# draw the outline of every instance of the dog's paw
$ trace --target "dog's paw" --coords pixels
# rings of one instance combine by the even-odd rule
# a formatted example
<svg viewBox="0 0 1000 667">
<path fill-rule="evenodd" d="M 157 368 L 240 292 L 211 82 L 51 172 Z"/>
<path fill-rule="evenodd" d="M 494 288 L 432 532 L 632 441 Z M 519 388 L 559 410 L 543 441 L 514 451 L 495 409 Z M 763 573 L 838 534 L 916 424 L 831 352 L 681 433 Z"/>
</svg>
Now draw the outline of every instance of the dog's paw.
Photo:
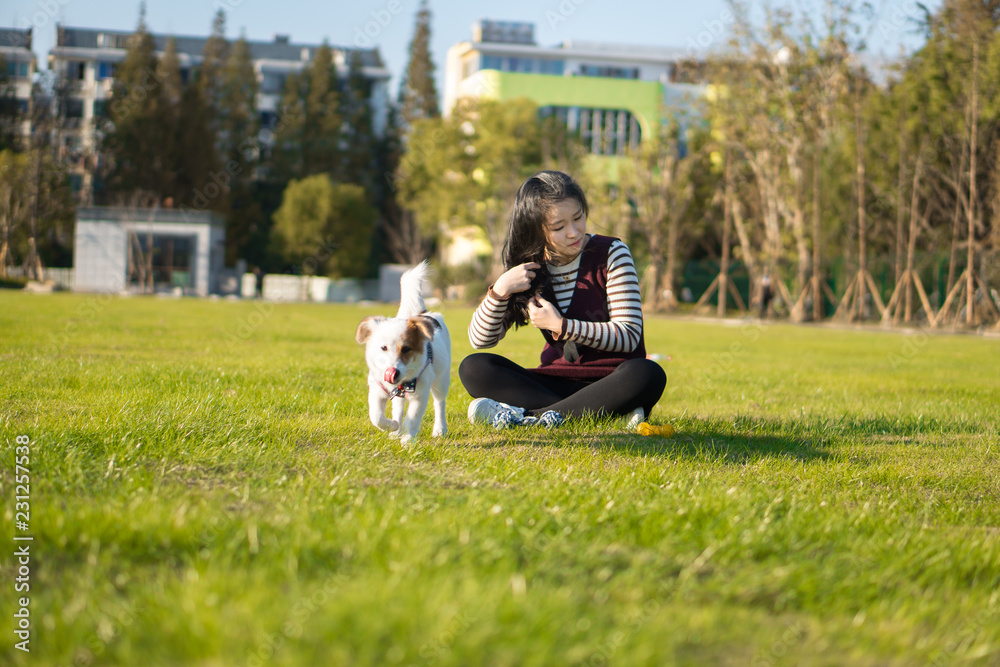
<svg viewBox="0 0 1000 667">
<path fill-rule="evenodd" d="M 398 437 L 400 429 L 400 425 L 398 421 L 385 419 L 381 422 L 380 427 L 383 430 L 390 433 L 392 435 Z"/>
<path fill-rule="evenodd" d="M 407 433 L 400 437 L 400 444 L 404 446 L 408 445 L 416 439 L 416 437 L 411 435 Z"/>
<path fill-rule="evenodd" d="M 447 427 L 439 428 L 435 427 L 432 431 L 432 437 L 443 437 L 447 435 Z"/>
</svg>

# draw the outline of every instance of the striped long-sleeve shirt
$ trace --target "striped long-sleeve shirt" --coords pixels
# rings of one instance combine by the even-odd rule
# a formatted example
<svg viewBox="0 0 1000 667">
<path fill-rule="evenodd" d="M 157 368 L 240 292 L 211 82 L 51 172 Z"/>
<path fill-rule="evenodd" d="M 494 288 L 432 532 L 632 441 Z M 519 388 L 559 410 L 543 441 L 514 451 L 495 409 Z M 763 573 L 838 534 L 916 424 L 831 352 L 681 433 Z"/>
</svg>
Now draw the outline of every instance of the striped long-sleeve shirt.
<svg viewBox="0 0 1000 667">
<path fill-rule="evenodd" d="M 632 257 L 628 248 L 623 242 L 615 240 L 609 250 L 607 283 L 609 322 L 591 322 L 566 318 L 564 340 L 570 340 L 595 349 L 610 352 L 632 352 L 639 343 L 643 325 L 638 278 Z M 475 349 L 493 348 L 507 333 L 501 320 L 508 306 L 508 299 L 497 299 L 489 293 L 473 315 L 469 328 L 469 341 Z M 548 265 L 559 311 L 564 313 L 571 302 L 577 279 L 581 255 L 572 262 L 562 266 Z"/>
</svg>

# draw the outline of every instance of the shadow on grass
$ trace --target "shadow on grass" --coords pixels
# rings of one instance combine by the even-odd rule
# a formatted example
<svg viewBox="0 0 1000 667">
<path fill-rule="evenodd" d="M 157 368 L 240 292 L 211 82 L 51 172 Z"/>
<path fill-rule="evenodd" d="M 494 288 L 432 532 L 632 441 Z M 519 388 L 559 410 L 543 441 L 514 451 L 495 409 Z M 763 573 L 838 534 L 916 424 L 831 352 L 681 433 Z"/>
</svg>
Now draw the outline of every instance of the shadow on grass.
<svg viewBox="0 0 1000 667">
<path fill-rule="evenodd" d="M 511 445 L 543 447 L 586 447 L 598 450 L 610 450 L 629 456 L 651 456 L 672 459 L 697 459 L 715 462 L 742 464 L 768 458 L 781 458 L 808 461 L 829 459 L 833 456 L 828 449 L 829 437 L 821 428 L 804 428 L 801 424 L 770 420 L 736 418 L 731 421 L 687 419 L 674 423 L 676 433 L 671 437 L 647 436 L 623 432 L 620 421 L 587 421 L 569 425 L 562 431 L 550 433 L 543 432 L 511 431 L 503 441 L 484 445 L 496 447 Z"/>
</svg>

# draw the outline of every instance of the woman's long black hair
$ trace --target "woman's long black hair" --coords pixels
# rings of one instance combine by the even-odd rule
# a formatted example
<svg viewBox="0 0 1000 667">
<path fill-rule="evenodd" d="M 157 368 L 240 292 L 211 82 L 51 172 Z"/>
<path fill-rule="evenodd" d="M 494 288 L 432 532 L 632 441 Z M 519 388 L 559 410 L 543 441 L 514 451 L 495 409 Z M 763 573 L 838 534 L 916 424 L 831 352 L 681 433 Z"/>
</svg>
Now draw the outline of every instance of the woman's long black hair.
<svg viewBox="0 0 1000 667">
<path fill-rule="evenodd" d="M 588 215 L 588 204 L 582 188 L 567 174 L 558 171 L 546 170 L 534 174 L 521 185 L 515 199 L 506 240 L 503 248 L 502 255 L 505 271 L 530 261 L 540 265 L 528 290 L 512 295 L 503 318 L 504 325 L 508 327 L 512 324 L 516 327 L 529 324 L 528 303 L 544 289 L 551 286 L 545 258 L 545 224 L 549 213 L 555 204 L 566 199 L 576 200 L 581 206 L 584 216 Z"/>
</svg>

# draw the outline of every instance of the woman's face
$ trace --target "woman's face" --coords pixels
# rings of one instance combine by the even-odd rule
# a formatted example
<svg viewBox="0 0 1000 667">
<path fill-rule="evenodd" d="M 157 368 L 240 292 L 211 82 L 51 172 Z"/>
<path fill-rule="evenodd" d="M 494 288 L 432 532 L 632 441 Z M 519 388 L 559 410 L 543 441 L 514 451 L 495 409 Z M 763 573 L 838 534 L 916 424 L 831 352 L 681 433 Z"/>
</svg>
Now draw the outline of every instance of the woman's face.
<svg viewBox="0 0 1000 667">
<path fill-rule="evenodd" d="M 549 258 L 557 263 L 566 263 L 573 260 L 583 249 L 586 238 L 586 227 L 587 219 L 580 202 L 574 199 L 563 199 L 552 206 L 546 219 L 545 226 L 546 251 Z"/>
</svg>

